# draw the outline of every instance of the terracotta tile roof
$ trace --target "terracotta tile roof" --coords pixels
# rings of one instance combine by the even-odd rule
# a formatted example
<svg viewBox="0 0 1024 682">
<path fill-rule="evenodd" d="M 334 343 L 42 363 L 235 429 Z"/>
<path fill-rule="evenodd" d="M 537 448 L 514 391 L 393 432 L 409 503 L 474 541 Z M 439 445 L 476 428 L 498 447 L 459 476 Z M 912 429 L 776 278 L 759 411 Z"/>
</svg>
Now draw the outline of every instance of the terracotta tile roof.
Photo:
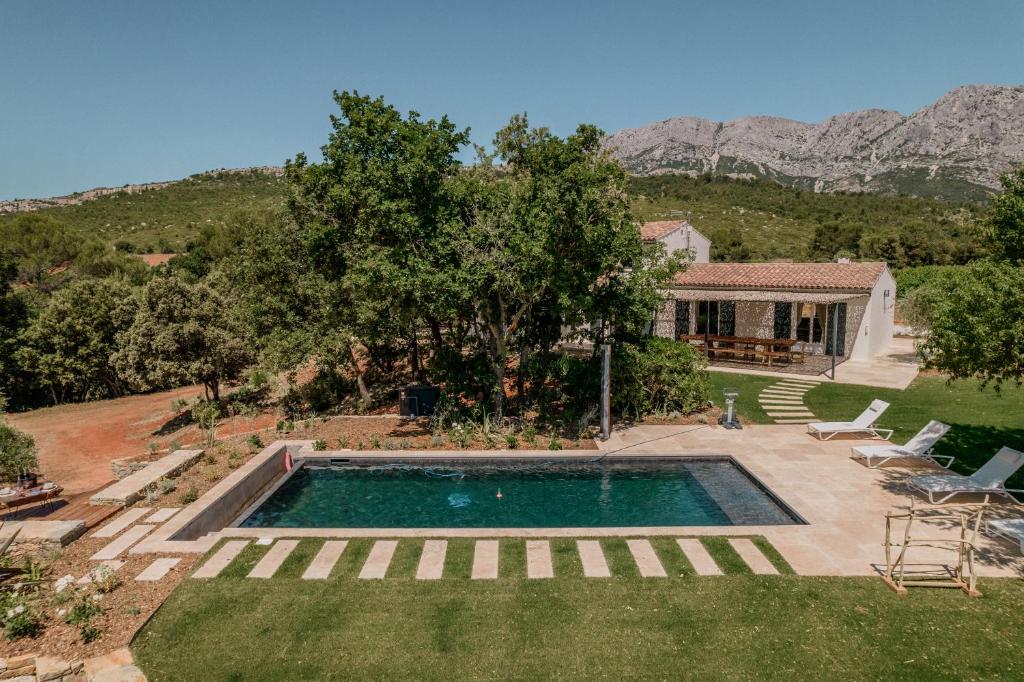
<svg viewBox="0 0 1024 682">
<path fill-rule="evenodd" d="M 683 272 L 675 276 L 675 286 L 695 288 L 708 287 L 770 289 L 822 289 L 871 290 L 886 266 L 883 262 L 861 262 L 857 263 L 704 263 L 692 264 Z"/>
<path fill-rule="evenodd" d="M 676 220 L 674 221 L 656 221 L 643 223 L 641 226 L 641 236 L 644 241 L 653 241 L 661 238 L 688 223 L 684 220 Z"/>
</svg>

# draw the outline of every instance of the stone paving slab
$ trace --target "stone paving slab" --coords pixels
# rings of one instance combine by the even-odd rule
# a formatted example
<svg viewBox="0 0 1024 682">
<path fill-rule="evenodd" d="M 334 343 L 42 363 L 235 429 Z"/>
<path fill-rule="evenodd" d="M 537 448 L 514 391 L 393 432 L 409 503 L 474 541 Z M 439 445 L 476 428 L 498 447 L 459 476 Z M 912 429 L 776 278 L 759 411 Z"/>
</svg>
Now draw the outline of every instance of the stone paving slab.
<svg viewBox="0 0 1024 682">
<path fill-rule="evenodd" d="M 499 559 L 499 544 L 497 540 L 481 540 L 476 542 L 474 550 L 474 557 L 471 575 L 472 579 L 497 579 L 498 575 Z"/>
<path fill-rule="evenodd" d="M 166 557 L 157 559 L 139 574 L 135 579 L 137 581 L 157 581 L 161 579 L 182 560 L 180 557 Z"/>
<path fill-rule="evenodd" d="M 554 572 L 550 546 L 550 542 L 546 540 L 528 540 L 526 544 L 527 564 L 527 577 L 531 579 L 543 579 L 554 578 Z"/>
<path fill-rule="evenodd" d="M 742 538 L 731 538 L 727 541 L 747 564 L 755 574 L 762 575 L 777 575 L 778 571 L 770 561 L 753 543 L 750 539 Z"/>
<path fill-rule="evenodd" d="M 193 574 L 192 578 L 213 578 L 218 576 L 241 552 L 249 543 L 249 540 L 232 540 L 227 542 L 196 571 Z"/>
<path fill-rule="evenodd" d="M 122 514 L 93 533 L 92 537 L 101 538 L 109 538 L 116 535 L 130 526 L 152 510 L 147 507 L 139 507 L 126 510 Z"/>
<path fill-rule="evenodd" d="M 123 552 L 140 540 L 147 534 L 157 526 L 152 525 L 135 525 L 104 547 L 90 557 L 93 560 L 98 561 L 117 558 Z"/>
<path fill-rule="evenodd" d="M 577 547 L 581 562 L 584 576 L 592 578 L 606 578 L 611 576 L 610 570 L 603 552 L 599 541 L 595 540 L 577 540 Z"/>
<path fill-rule="evenodd" d="M 652 546 L 648 540 L 644 539 L 629 539 L 627 542 L 628 547 L 636 563 L 642 577 L 667 577 L 667 574 Z"/>
<path fill-rule="evenodd" d="M 347 545 L 347 540 L 327 540 L 323 545 L 303 574 L 302 578 L 308 580 L 320 580 L 327 579 Z"/>
<path fill-rule="evenodd" d="M 294 539 L 283 539 L 276 542 L 257 563 L 250 572 L 247 577 L 252 578 L 267 579 L 272 578 L 282 564 L 296 547 L 299 541 Z"/>
<path fill-rule="evenodd" d="M 698 538 L 682 538 L 677 540 L 678 545 L 698 575 L 723 575 L 723 572 Z"/>
<path fill-rule="evenodd" d="M 436 580 L 442 578 L 444 567 L 448 541 L 444 540 L 427 540 L 424 543 L 416 575 L 416 579 L 421 580 Z"/>
<path fill-rule="evenodd" d="M 383 579 L 386 575 L 386 573 L 398 544 L 395 540 L 380 540 L 375 542 L 358 576 L 361 579 Z"/>
<path fill-rule="evenodd" d="M 167 521 L 181 509 L 176 507 L 159 508 L 145 520 L 149 523 L 161 523 Z"/>
<path fill-rule="evenodd" d="M 142 469 L 120 480 L 89 498 L 91 503 L 121 506 L 127 506 L 141 499 L 149 486 L 162 478 L 176 476 L 196 463 L 203 454 L 203 450 L 178 450 L 153 462 Z"/>
</svg>

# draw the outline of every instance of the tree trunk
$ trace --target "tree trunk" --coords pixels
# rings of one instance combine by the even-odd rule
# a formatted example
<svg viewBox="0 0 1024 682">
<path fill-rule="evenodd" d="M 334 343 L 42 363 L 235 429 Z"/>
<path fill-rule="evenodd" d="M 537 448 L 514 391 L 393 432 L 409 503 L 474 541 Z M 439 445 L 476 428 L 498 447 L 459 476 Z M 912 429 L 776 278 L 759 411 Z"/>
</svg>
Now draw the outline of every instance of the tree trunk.
<svg viewBox="0 0 1024 682">
<path fill-rule="evenodd" d="M 365 363 L 359 357 L 356 350 L 356 342 L 349 345 L 350 354 L 353 364 L 354 371 L 356 376 L 357 387 L 361 397 L 365 401 L 369 401 L 371 396 L 365 381 Z"/>
<path fill-rule="evenodd" d="M 440 354 L 444 344 L 440 322 L 434 318 L 430 318 L 428 322 L 430 327 L 432 343 L 430 358 L 432 360 Z"/>
<path fill-rule="evenodd" d="M 410 362 L 413 379 L 417 382 L 423 382 L 422 370 L 421 366 L 416 329 L 414 324 L 411 331 L 410 342 Z"/>
<path fill-rule="evenodd" d="M 214 402 L 219 402 L 220 397 L 219 388 L 219 380 L 215 379 L 209 381 L 207 385 L 210 387 L 210 393 Z"/>
</svg>

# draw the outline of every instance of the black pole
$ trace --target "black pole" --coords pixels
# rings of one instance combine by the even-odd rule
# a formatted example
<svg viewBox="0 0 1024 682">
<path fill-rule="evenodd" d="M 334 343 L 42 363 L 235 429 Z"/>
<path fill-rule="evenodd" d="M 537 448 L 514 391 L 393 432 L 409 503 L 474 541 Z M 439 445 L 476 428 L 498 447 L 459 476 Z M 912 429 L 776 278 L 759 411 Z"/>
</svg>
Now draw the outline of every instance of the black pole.
<svg viewBox="0 0 1024 682">
<path fill-rule="evenodd" d="M 836 370 L 836 359 L 838 335 L 838 304 L 832 304 L 832 314 L 830 318 L 832 337 L 831 372 L 831 379 L 835 382 Z"/>
<path fill-rule="evenodd" d="M 602 367 L 601 390 L 601 436 L 602 440 L 607 441 L 610 436 L 611 423 L 610 408 L 610 374 L 611 348 L 610 344 L 606 343 L 602 345 Z"/>
</svg>

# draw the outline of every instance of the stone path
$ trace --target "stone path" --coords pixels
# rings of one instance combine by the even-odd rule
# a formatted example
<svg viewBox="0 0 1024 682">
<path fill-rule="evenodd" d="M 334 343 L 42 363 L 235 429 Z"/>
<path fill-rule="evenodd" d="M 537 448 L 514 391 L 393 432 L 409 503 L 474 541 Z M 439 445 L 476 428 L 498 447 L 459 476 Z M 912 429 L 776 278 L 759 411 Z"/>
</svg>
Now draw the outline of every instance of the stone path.
<svg viewBox="0 0 1024 682">
<path fill-rule="evenodd" d="M 92 555 L 90 559 L 96 561 L 115 559 L 123 552 L 140 540 L 147 534 L 157 526 L 152 525 L 136 525 L 123 533 L 113 541 Z"/>
<path fill-rule="evenodd" d="M 550 579 L 556 576 L 550 539 L 526 539 L 525 566 L 527 579 Z M 434 539 L 423 542 L 415 576 L 417 580 L 441 580 L 444 576 L 449 541 Z M 474 544 L 471 578 L 475 580 L 496 580 L 499 576 L 500 552 L 501 546 L 498 540 L 477 540 Z M 379 540 L 374 542 L 358 574 L 358 579 L 385 579 L 397 549 L 399 540 Z M 626 539 L 626 545 L 641 577 L 649 578 L 669 576 L 649 538 Z M 612 575 L 601 540 L 579 539 L 576 544 L 583 576 L 587 578 L 608 578 Z M 677 538 L 678 549 L 699 576 L 724 575 L 723 571 L 699 538 Z M 348 540 L 329 540 L 324 543 L 303 574 L 303 580 L 327 580 L 347 545 Z M 248 574 L 249 578 L 267 579 L 274 577 L 283 563 L 298 545 L 299 541 L 283 539 L 275 542 Z M 215 578 L 235 559 L 249 542 L 245 541 L 228 541 L 192 575 L 198 578 Z M 748 538 L 730 538 L 729 543 L 754 574 L 775 574 L 779 572 L 767 557 Z M 158 580 L 177 564 L 179 559 L 156 559 L 136 580 Z"/>
<path fill-rule="evenodd" d="M 168 520 L 178 512 L 181 508 L 171 507 L 166 508 L 161 508 L 156 511 L 146 519 L 146 523 L 162 523 Z"/>
<path fill-rule="evenodd" d="M 811 379 L 796 379 L 788 378 L 765 387 L 758 396 L 759 403 L 769 417 L 772 417 L 775 423 L 784 424 L 793 424 L 808 423 L 816 421 L 815 415 L 807 408 L 803 401 L 803 397 L 806 392 L 821 382 Z"/>
<path fill-rule="evenodd" d="M 161 579 L 182 560 L 179 558 L 169 557 L 171 558 L 158 558 L 138 575 L 135 579 L 137 581 L 157 581 Z"/>
<path fill-rule="evenodd" d="M 113 537 L 130 526 L 152 510 L 147 507 L 130 508 L 125 511 L 119 516 L 96 531 L 92 536 L 98 538 L 108 538 Z"/>
<path fill-rule="evenodd" d="M 326 541 L 316 556 L 303 574 L 301 578 L 309 580 L 327 579 L 336 563 L 342 554 L 347 545 L 347 541 L 342 540 L 340 541 Z"/>
</svg>

